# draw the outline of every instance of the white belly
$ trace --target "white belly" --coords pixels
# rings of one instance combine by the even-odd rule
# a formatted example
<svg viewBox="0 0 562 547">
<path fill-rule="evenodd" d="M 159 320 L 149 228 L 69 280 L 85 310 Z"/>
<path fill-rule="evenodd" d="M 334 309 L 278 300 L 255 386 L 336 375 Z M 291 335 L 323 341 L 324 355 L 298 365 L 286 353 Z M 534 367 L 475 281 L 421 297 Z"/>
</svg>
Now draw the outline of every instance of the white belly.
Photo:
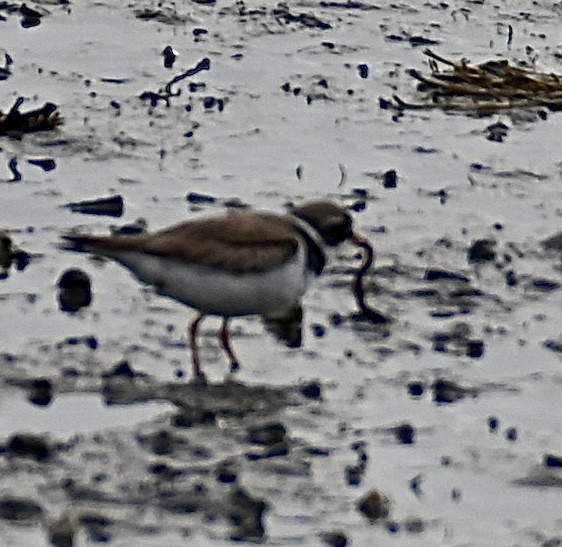
<svg viewBox="0 0 562 547">
<path fill-rule="evenodd" d="M 121 252 L 109 255 L 131 270 L 142 282 L 156 286 L 158 293 L 172 298 L 208 314 L 226 316 L 253 315 L 251 314 L 267 315 L 282 311 L 298 303 L 305 292 L 308 276 L 304 258 L 304 252 L 300 251 L 283 266 L 259 273 L 238 274 L 135 252 Z"/>
</svg>

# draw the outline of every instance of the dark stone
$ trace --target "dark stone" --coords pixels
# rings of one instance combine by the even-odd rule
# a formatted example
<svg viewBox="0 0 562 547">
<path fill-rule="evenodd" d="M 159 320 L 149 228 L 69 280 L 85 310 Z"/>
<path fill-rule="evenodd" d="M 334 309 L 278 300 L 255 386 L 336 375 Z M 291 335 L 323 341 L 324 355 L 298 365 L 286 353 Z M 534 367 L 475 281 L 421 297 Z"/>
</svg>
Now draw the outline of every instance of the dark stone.
<svg viewBox="0 0 562 547">
<path fill-rule="evenodd" d="M 363 476 L 365 471 L 365 466 L 361 464 L 352 465 L 346 466 L 345 471 L 345 476 L 347 484 L 351 486 L 356 486 L 360 485 Z"/>
<path fill-rule="evenodd" d="M 217 467 L 216 471 L 216 475 L 217 481 L 227 484 L 235 483 L 237 479 L 237 474 L 234 463 L 230 461 L 226 461 L 220 463 Z"/>
<path fill-rule="evenodd" d="M 27 521 L 39 519 L 43 513 L 42 507 L 34 501 L 25 498 L 5 496 L 0 499 L 0 518 L 9 521 Z"/>
<path fill-rule="evenodd" d="M 424 387 L 422 383 L 417 381 L 413 381 L 415 382 L 410 382 L 407 387 L 409 395 L 413 397 L 419 397 L 423 394 L 424 390 Z"/>
<path fill-rule="evenodd" d="M 316 381 L 312 381 L 307 383 L 300 386 L 300 391 L 303 396 L 309 399 L 316 400 L 320 400 L 322 396 L 321 384 Z"/>
<path fill-rule="evenodd" d="M 372 522 L 388 517 L 390 513 L 390 500 L 386 495 L 378 490 L 373 489 L 360 499 L 357 505 L 358 510 Z"/>
<path fill-rule="evenodd" d="M 31 382 L 29 391 L 28 400 L 32 403 L 39 406 L 48 406 L 52 400 L 53 390 L 51 381 L 47 379 L 36 379 Z"/>
<path fill-rule="evenodd" d="M 58 297 L 59 305 L 59 309 L 64 312 L 75 312 L 82 308 L 90 305 L 92 300 L 91 281 L 87 273 L 77 268 L 71 268 L 64 271 L 60 277 L 57 283 L 59 290 Z"/>
<path fill-rule="evenodd" d="M 481 358 L 484 353 L 484 342 L 481 340 L 468 340 L 466 343 L 466 355 L 471 358 Z"/>
<path fill-rule="evenodd" d="M 495 260 L 496 256 L 495 248 L 496 242 L 490 239 L 480 239 L 473 242 L 469 248 L 467 257 L 469 263 L 481 263 Z"/>
<path fill-rule="evenodd" d="M 316 338 L 320 338 L 324 337 L 326 329 L 323 325 L 319 324 L 313 324 L 311 327 L 314 335 Z"/>
<path fill-rule="evenodd" d="M 443 280 L 452 281 L 457 281 L 465 283 L 469 283 L 469 278 L 461 274 L 438 268 L 431 267 L 426 270 L 424 277 L 425 281 L 439 281 Z"/>
<path fill-rule="evenodd" d="M 387 189 L 392 188 L 396 188 L 397 186 L 397 175 L 396 170 L 392 169 L 387 171 L 383 174 L 383 187 Z"/>
<path fill-rule="evenodd" d="M 34 459 L 39 462 L 47 462 L 53 455 L 53 449 L 43 436 L 31 434 L 24 433 L 20 434 L 15 434 L 8 439 L 5 447 L 8 454 L 13 457 L 18 457 Z"/>
<path fill-rule="evenodd" d="M 205 109 L 210 109 L 214 107 L 217 102 L 217 99 L 213 97 L 205 97 L 203 101 L 203 105 Z"/>
<path fill-rule="evenodd" d="M 463 388 L 453 381 L 442 378 L 435 381 L 432 387 L 433 389 L 433 401 L 439 404 L 447 404 L 456 402 L 462 399 L 468 395 L 476 396 L 476 391 L 472 389 Z"/>
<path fill-rule="evenodd" d="M 39 167 L 44 171 L 47 172 L 54 170 L 56 167 L 56 161 L 50 158 L 46 159 L 29 159 L 27 160 L 29 164 Z"/>
<path fill-rule="evenodd" d="M 330 324 L 335 327 L 339 326 L 340 325 L 344 322 L 344 319 L 342 315 L 338 313 L 333 313 L 330 317 Z"/>
<path fill-rule="evenodd" d="M 340 531 L 329 531 L 320 533 L 320 539 L 327 545 L 331 547 L 347 547 L 348 541 L 346 536 L 344 532 Z"/>
<path fill-rule="evenodd" d="M 124 210 L 124 201 L 122 196 L 118 195 L 105 198 L 101 198 L 93 200 L 87 200 L 78 202 L 69 203 L 65 206 L 73 212 L 77 212 L 82 214 L 97 215 L 102 215 L 116 217 L 122 217 Z"/>
<path fill-rule="evenodd" d="M 543 458 L 543 464 L 545 467 L 558 468 L 562 468 L 562 456 L 550 454 L 546 454 Z"/>
<path fill-rule="evenodd" d="M 168 45 L 162 52 L 163 60 L 165 68 L 172 68 L 177 56 L 172 47 Z"/>
<path fill-rule="evenodd" d="M 518 279 L 514 271 L 510 270 L 506 272 L 505 276 L 506 284 L 511 287 L 515 287 L 518 283 Z"/>
<path fill-rule="evenodd" d="M 497 432 L 499 425 L 499 420 L 497 417 L 491 416 L 488 419 L 488 427 L 490 432 Z"/>
<path fill-rule="evenodd" d="M 417 496 L 421 496 L 422 492 L 421 487 L 422 480 L 422 476 L 420 475 L 416 475 L 416 476 L 412 478 L 409 482 L 410 489 L 411 489 L 413 493 Z"/>
<path fill-rule="evenodd" d="M 562 342 L 554 340 L 549 339 L 542 343 L 545 348 L 558 353 L 562 353 Z"/>
<path fill-rule="evenodd" d="M 532 287 L 536 290 L 546 293 L 556 290 L 560 288 L 560 283 L 550 280 L 542 278 L 537 278 L 532 280 Z"/>
<path fill-rule="evenodd" d="M 366 79 L 368 76 L 369 72 L 368 65 L 364 63 L 357 65 L 357 67 L 359 72 L 359 74 L 362 79 Z"/>
<path fill-rule="evenodd" d="M 195 204 L 210 204 L 215 203 L 216 199 L 214 196 L 209 195 L 196 192 L 191 192 L 186 196 L 186 200 L 190 203 Z"/>
<path fill-rule="evenodd" d="M 405 531 L 409 533 L 418 534 L 422 533 L 425 529 L 425 524 L 421 519 L 417 518 L 410 518 L 404 522 L 404 527 Z"/>
<path fill-rule="evenodd" d="M 412 425 L 408 423 L 404 423 L 392 429 L 397 440 L 402 444 L 413 444 L 415 440 L 415 429 Z"/>
<path fill-rule="evenodd" d="M 515 427 L 511 427 L 507 429 L 506 430 L 505 435 L 507 440 L 512 442 L 516 441 L 518 437 L 518 433 L 516 428 Z"/>
</svg>

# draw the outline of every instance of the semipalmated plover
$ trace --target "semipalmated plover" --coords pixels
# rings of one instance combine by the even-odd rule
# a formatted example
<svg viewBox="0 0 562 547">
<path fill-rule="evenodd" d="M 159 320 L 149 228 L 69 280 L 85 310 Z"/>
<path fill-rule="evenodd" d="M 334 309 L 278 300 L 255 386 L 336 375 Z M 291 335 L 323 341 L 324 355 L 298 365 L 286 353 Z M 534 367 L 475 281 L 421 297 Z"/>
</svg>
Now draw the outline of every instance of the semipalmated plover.
<svg viewBox="0 0 562 547">
<path fill-rule="evenodd" d="M 364 264 L 355 280 L 354 289 L 357 300 L 363 312 L 369 311 L 364 302 L 362 278 L 372 261 L 373 253 L 369 242 L 353 232 L 351 217 L 345 209 L 329 201 L 313 201 L 291 209 L 284 215 L 267 212 L 244 211 L 188 221 L 156 232 L 137 235 L 113 235 L 109 236 L 65 235 L 65 249 L 92 253 L 113 259 L 129 269 L 140 281 L 154 286 L 158 293 L 172 298 L 197 310 L 197 314 L 189 326 L 189 343 L 192 354 L 193 373 L 203 378 L 196 342 L 197 328 L 206 315 L 215 315 L 223 318 L 219 338 L 234 371 L 240 366 L 229 342 L 228 323 L 230 318 L 247 315 L 269 316 L 278 314 L 298 304 L 306 289 L 309 277 L 322 274 L 326 260 L 324 246 L 336 246 L 348 240 L 366 250 Z"/>
</svg>

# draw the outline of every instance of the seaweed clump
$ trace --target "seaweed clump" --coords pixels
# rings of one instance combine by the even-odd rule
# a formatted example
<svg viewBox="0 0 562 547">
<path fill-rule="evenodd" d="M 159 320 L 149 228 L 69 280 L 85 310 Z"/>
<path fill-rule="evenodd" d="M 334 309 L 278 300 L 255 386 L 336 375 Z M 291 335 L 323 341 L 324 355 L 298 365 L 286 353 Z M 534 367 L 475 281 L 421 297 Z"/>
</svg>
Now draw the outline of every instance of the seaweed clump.
<svg viewBox="0 0 562 547">
<path fill-rule="evenodd" d="M 45 103 L 42 107 L 22 113 L 18 110 L 24 101 L 24 97 L 19 97 L 11 108 L 7 113 L 0 112 L 0 135 L 8 135 L 13 136 L 27 133 L 54 129 L 64 122 L 58 111 L 58 106 L 50 102 Z"/>
<path fill-rule="evenodd" d="M 541 107 L 553 111 L 562 110 L 562 82 L 559 76 L 553 73 L 542 73 L 525 66 L 519 66 L 504 59 L 487 61 L 478 65 L 472 65 L 465 59 L 455 62 L 446 59 L 427 49 L 422 52 L 428 57 L 431 74 L 427 76 L 412 68 L 406 72 L 418 82 L 417 90 L 425 95 L 422 101 L 414 103 L 405 101 L 395 94 L 391 100 L 380 98 L 380 107 L 401 111 L 439 108 L 445 111 L 456 111 L 484 115 L 508 109 Z M 445 64 L 445 70 L 440 67 Z"/>
</svg>

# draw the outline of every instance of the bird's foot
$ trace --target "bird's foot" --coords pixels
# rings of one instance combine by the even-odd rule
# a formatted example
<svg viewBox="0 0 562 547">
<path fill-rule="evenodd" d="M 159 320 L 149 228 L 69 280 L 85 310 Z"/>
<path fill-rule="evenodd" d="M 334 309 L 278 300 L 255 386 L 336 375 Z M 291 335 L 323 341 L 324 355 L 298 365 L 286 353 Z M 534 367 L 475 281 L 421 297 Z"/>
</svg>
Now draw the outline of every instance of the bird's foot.
<svg viewBox="0 0 562 547">
<path fill-rule="evenodd" d="M 237 362 L 239 361 L 231 361 L 230 366 L 230 373 L 235 373 L 239 371 L 240 369 L 240 364 Z"/>
</svg>

